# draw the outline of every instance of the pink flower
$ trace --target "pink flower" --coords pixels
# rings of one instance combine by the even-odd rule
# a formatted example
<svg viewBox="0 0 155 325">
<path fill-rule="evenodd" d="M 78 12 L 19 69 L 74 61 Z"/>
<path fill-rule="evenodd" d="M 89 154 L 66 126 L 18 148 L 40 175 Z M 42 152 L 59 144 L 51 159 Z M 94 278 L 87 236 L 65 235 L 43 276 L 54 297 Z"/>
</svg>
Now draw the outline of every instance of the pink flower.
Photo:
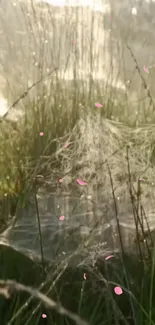
<svg viewBox="0 0 155 325">
<path fill-rule="evenodd" d="M 86 281 L 86 273 L 84 273 L 84 278 Z"/>
<path fill-rule="evenodd" d="M 63 179 L 60 179 L 58 180 L 60 184 L 61 183 L 63 182 Z"/>
<path fill-rule="evenodd" d="M 44 132 L 41 132 L 39 133 L 41 137 L 42 136 L 44 135 Z"/>
</svg>

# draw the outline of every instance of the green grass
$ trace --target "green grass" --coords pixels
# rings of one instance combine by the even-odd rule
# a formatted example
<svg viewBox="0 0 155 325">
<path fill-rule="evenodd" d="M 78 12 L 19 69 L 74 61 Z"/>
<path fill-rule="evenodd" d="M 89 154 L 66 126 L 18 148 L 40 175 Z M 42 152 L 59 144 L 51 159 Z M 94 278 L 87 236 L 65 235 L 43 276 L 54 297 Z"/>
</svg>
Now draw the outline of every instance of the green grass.
<svg viewBox="0 0 155 325">
<path fill-rule="evenodd" d="M 82 324 L 78 316 L 89 324 L 154 324 L 155 320 L 154 307 L 154 261 L 145 264 L 139 261 L 136 256 L 114 254 L 114 257 L 105 262 L 106 253 L 103 257 L 98 259 L 94 267 L 90 265 L 71 267 L 66 267 L 51 265 L 47 272 L 48 277 L 42 285 L 41 292 L 48 296 L 52 301 L 56 301 L 56 305 L 42 296 L 30 289 L 26 286 L 21 288 L 15 284 L 9 299 L 1 298 L 1 317 L 4 324 L 42 324 L 41 319 L 41 313 L 47 313 L 47 324 Z M 21 266 L 21 257 L 14 253 L 11 265 L 8 260 L 8 253 L 5 251 L 5 258 L 2 269 L 6 276 L 2 275 L 5 280 L 9 276 L 10 279 L 18 279 L 19 282 L 30 285 L 30 278 L 26 280 L 31 273 L 31 282 L 32 284 L 33 264 L 25 261 L 26 268 L 24 272 L 24 262 Z M 124 293 L 118 297 L 114 292 L 114 286 L 120 286 Z M 6 294 L 8 288 L 13 285 L 2 281 L 0 284 L 6 288 Z M 62 313 L 60 308 L 60 304 L 64 308 Z M 17 261 L 16 269 L 12 268 Z M 30 297 L 26 293 L 22 294 L 24 291 L 29 293 Z M 86 280 L 84 280 L 84 272 L 86 275 Z M 77 316 L 75 320 L 72 313 Z M 22 282 L 19 280 L 22 276 Z M 1 262 L 2 260 L 2 252 L 1 254 Z"/>
<path fill-rule="evenodd" d="M 46 180 L 52 179 L 57 180 L 60 175 L 68 174 L 66 170 L 70 170 L 71 178 L 76 178 L 79 174 L 91 182 L 91 178 L 95 171 L 98 181 L 102 182 L 101 176 L 102 172 L 102 163 L 118 149 L 118 153 L 111 158 L 111 171 L 115 181 L 119 173 L 123 178 L 122 168 L 125 164 L 125 149 L 127 144 L 131 142 L 130 153 L 131 172 L 135 173 L 134 178 L 142 176 L 140 173 L 148 163 L 151 178 L 153 175 L 153 171 L 154 126 L 134 129 L 128 125 L 116 123 L 107 118 L 109 106 L 104 104 L 102 110 L 97 109 L 93 103 L 100 102 L 96 94 L 97 100 L 89 98 L 89 103 L 79 89 L 78 97 L 76 98 L 77 89 L 67 97 L 60 88 L 53 102 L 46 103 L 43 98 L 36 103 L 32 102 L 26 109 L 26 114 L 23 120 L 17 125 L 2 120 L 0 137 L 1 167 L 1 197 L 8 198 L 12 201 L 12 197 L 20 199 L 28 185 L 32 187 L 37 175 L 43 175 Z M 154 259 L 150 259 L 148 263 L 140 262 L 132 256 L 115 257 L 109 261 L 101 261 L 97 267 L 86 265 L 83 270 L 78 265 L 75 269 L 69 268 L 62 275 L 57 284 L 56 277 L 60 277 L 60 269 L 53 273 L 53 266 L 47 271 L 51 278 L 49 283 L 45 280 L 45 294 L 50 289 L 48 295 L 56 301 L 61 303 L 64 307 L 84 319 L 90 324 L 96 325 L 101 324 L 155 324 L 154 301 Z M 19 324 L 36 325 L 42 324 L 41 312 L 47 313 L 47 324 L 73 324 L 69 316 L 60 316 L 60 310 L 54 311 L 41 304 L 35 312 L 38 305 L 35 299 L 27 306 L 28 294 L 21 296 L 20 292 L 13 300 L 3 299 L 2 308 L 3 325 Z M 112 292 L 116 283 L 122 287 L 123 295 L 117 296 Z M 111 111 L 113 115 L 120 117 L 119 107 L 115 112 Z M 70 148 L 65 149 L 65 143 L 71 142 Z M 87 281 L 83 280 L 83 273 L 87 273 Z M 9 278 L 21 281 L 10 274 Z M 12 262 L 8 261 L 9 266 L 12 270 Z M 19 189 L 16 182 L 19 176 Z M 20 268 L 22 274 L 23 270 L 22 264 Z M 38 135 L 42 130 L 43 136 Z M 23 312 L 21 306 L 25 306 Z M 6 270 L 5 277 L 8 278 Z M 34 315 L 31 314 L 34 309 Z M 81 106 L 84 101 L 85 105 Z"/>
<path fill-rule="evenodd" d="M 74 80 L 69 82 L 59 78 L 60 63 L 58 53 L 54 56 L 51 50 L 50 57 L 51 73 L 50 82 L 43 67 L 40 73 L 46 78 L 38 78 L 39 82 L 32 87 L 28 88 L 24 94 L 20 94 L 19 85 L 14 82 L 13 108 L 22 108 L 25 115 L 17 122 L 12 122 L 5 118 L 1 120 L 0 127 L 0 198 L 1 202 L 0 225 L 0 232 L 4 231 L 10 223 L 9 213 L 12 211 L 11 217 L 15 214 L 16 208 L 29 203 L 29 197 L 38 187 L 55 186 L 59 178 L 63 178 L 66 189 L 73 184 L 73 180 L 80 178 L 86 180 L 93 189 L 103 184 L 108 198 L 112 193 L 115 204 L 114 186 L 121 190 L 128 180 L 128 189 L 132 200 L 131 183 L 135 184 L 137 178 L 144 177 L 149 183 L 154 182 L 155 146 L 155 124 L 141 125 L 150 119 L 154 123 L 154 112 L 149 92 L 145 102 L 133 103 L 130 99 L 130 94 L 125 94 L 109 86 L 101 81 L 96 82 L 89 76 L 87 86 L 78 80 L 78 66 L 73 65 Z M 99 256 L 96 260 L 94 265 L 87 263 L 83 266 L 69 267 L 69 258 L 61 263 L 46 264 L 43 271 L 43 264 L 34 262 L 22 254 L 10 248 L 1 246 L 0 261 L 0 277 L 2 281 L 9 279 L 23 283 L 25 287 L 10 283 L 0 282 L 4 290 L 0 292 L 0 325 L 39 325 L 43 324 L 58 325 L 83 324 L 81 319 L 92 325 L 155 325 L 154 250 L 147 246 L 147 240 L 141 243 L 137 233 L 138 254 L 124 252 L 123 245 L 121 254 L 114 252 L 114 257 L 106 262 L 105 257 L 111 253 L 103 252 L 103 257 Z M 93 16 L 89 28 L 91 36 L 88 40 L 90 46 L 86 58 L 90 60 L 90 65 L 94 71 L 95 64 L 92 52 L 96 49 L 93 36 Z M 91 256 L 91 241 L 93 234 L 86 238 L 87 244 L 87 254 Z M 113 291 L 117 283 L 123 290 L 123 295 L 117 296 Z M 34 286 L 54 301 L 47 301 L 46 297 L 33 291 Z M 137 219 L 139 223 L 142 216 L 136 209 L 136 204 L 132 201 L 134 213 L 137 213 Z M 54 28 L 53 16 L 47 21 L 48 28 Z M 74 33 L 69 34 L 71 42 L 78 29 L 74 25 Z M 80 242 L 79 254 L 85 247 L 85 242 Z M 73 30 L 68 19 L 65 27 Z M 47 314 L 46 321 L 41 318 L 42 312 Z M 39 182 L 37 175 L 43 175 L 43 180 Z M 97 108 L 94 103 L 101 103 L 103 107 Z M 21 72 L 24 88 L 25 74 Z M 127 157 L 126 146 L 129 146 L 129 156 Z M 131 53 L 136 69 L 138 65 Z M 65 143 L 70 143 L 69 147 L 65 149 Z M 34 97 L 30 94 L 34 89 Z M 83 280 L 86 272 L 87 279 Z M 144 257 L 144 250 L 148 253 Z M 8 291 L 11 285 L 12 292 Z M 59 303 L 65 308 L 62 310 Z M 48 81 L 45 86 L 44 79 Z M 41 61 L 45 58 L 42 54 Z M 41 137 L 40 132 L 45 133 Z M 140 229 L 143 235 L 144 229 Z"/>
</svg>

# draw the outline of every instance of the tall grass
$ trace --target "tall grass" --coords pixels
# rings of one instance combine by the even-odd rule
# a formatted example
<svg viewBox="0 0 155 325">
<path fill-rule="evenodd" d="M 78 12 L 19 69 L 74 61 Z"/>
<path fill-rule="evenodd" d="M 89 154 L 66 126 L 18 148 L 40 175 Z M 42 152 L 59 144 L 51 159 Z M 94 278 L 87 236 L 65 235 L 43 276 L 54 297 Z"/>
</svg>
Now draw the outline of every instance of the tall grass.
<svg viewBox="0 0 155 325">
<path fill-rule="evenodd" d="M 60 10 L 46 6 L 40 10 L 32 1 L 27 4 L 21 1 L 14 9 L 16 16 L 12 24 L 17 29 L 13 40 L 14 50 L 9 39 L 12 35 L 12 30 L 4 24 L 4 18 L 1 17 L 1 26 L 4 34 L 8 35 L 3 43 L 4 51 L 1 64 L 4 69 L 2 79 L 7 80 L 3 90 L 10 106 L 9 111 L 1 121 L 0 140 L 0 193 L 2 205 L 1 220 L 1 232 L 9 226 L 10 222 L 9 214 L 12 209 L 12 218 L 16 213 L 17 207 L 26 203 L 28 195 L 37 190 L 38 175 L 44 176 L 40 186 L 53 185 L 60 177 L 64 177 L 66 187 L 72 183 L 79 175 L 95 188 L 103 186 L 108 198 L 111 192 L 115 208 L 115 216 L 120 243 L 121 253 L 113 252 L 115 256 L 106 262 L 105 258 L 108 253 L 98 249 L 100 253 L 92 264 L 82 260 L 82 265 L 71 266 L 75 256 L 85 251 L 87 256 L 94 253 L 94 246 L 90 244 L 94 233 L 92 228 L 86 239 L 81 241 L 77 251 L 59 263 L 46 266 L 44 262 L 39 213 L 37 209 L 42 260 L 44 271 L 44 281 L 37 290 L 12 281 L 0 281 L 0 293 L 7 299 L 3 302 L 9 305 L 8 319 L 3 321 L 3 325 L 42 324 L 41 311 L 46 309 L 47 317 L 47 324 L 84 324 L 82 318 L 89 324 L 141 324 L 155 324 L 154 301 L 154 254 L 152 234 L 147 223 L 148 238 L 145 239 L 146 227 L 144 228 L 149 212 L 144 209 L 141 200 L 139 183 L 136 191 L 133 185 L 141 176 L 151 184 L 154 180 L 154 125 L 140 127 L 138 124 L 147 122 L 148 114 L 140 109 L 141 102 L 136 105 L 137 110 L 133 111 L 134 105 L 129 101 L 128 94 L 124 90 L 118 91 L 121 87 L 122 71 L 116 64 L 115 54 L 110 56 L 108 49 L 112 41 L 105 26 L 105 16 L 80 8 L 65 8 Z M 132 214 L 136 230 L 136 241 L 138 252 L 136 256 L 127 254 L 124 247 L 117 208 L 115 186 L 120 193 L 126 183 L 133 209 Z M 9 114 L 21 109 L 24 116 L 17 122 L 9 121 Z M 145 89 L 146 85 L 132 50 L 128 48 Z M 154 108 L 152 95 L 147 87 L 147 98 L 151 104 L 148 109 L 151 116 Z M 120 296 L 114 295 L 114 288 L 117 284 L 122 287 L 124 293 Z M 32 298 L 18 296 L 13 297 L 15 291 L 26 291 Z M 21 47 L 20 25 L 22 28 L 22 37 L 24 41 Z M 10 63 L 5 55 L 10 50 Z M 102 109 L 95 106 L 98 102 L 102 104 Z M 130 156 L 126 150 L 126 146 L 130 146 Z M 20 16 L 24 18 L 19 26 Z M 21 273 L 25 270 L 21 265 Z M 110 86 L 115 82 L 115 88 Z M 69 148 L 64 147 L 69 142 Z M 40 302 L 32 299 L 39 298 Z M 52 312 L 49 307 L 57 311 Z M 140 241 L 139 232 L 142 238 Z"/>
<path fill-rule="evenodd" d="M 132 125 L 144 120 L 140 113 L 138 117 L 126 100 L 126 94 L 122 94 L 118 97 L 119 92 L 108 87 L 109 83 L 112 84 L 117 68 L 113 53 L 109 54 L 109 47 L 111 40 L 105 25 L 107 16 L 96 14 L 89 9 L 76 8 L 68 8 L 58 9 L 44 4 L 42 8 L 32 2 L 25 3 L 21 1 L 14 7 L 10 7 L 10 15 L 14 18 L 15 36 L 13 40 L 14 48 L 11 52 L 9 64 L 13 65 L 16 51 L 20 57 L 14 68 L 16 76 L 21 76 L 20 83 L 22 90 L 19 86 L 19 82 L 9 69 L 3 75 L 3 79 L 8 79 L 6 86 L 7 92 L 11 94 L 8 83 L 12 82 L 13 96 L 7 98 L 10 105 L 10 113 L 15 109 L 22 109 L 25 115 L 19 123 L 10 123 L 3 120 L 1 124 L 1 152 L 2 166 L 5 164 L 5 173 L 2 167 L 3 179 L 9 174 L 10 179 L 9 188 L 14 183 L 19 169 L 23 173 L 31 177 L 39 163 L 37 172 L 41 174 L 60 168 L 60 155 L 58 160 L 55 154 L 59 147 L 60 139 L 68 140 L 69 135 L 79 122 L 96 111 L 95 102 L 101 102 L 103 106 L 101 113 L 97 112 L 98 116 L 103 116 L 109 119 L 118 119 Z M 7 22 L 1 16 L 1 25 L 3 34 L 8 36 L 3 43 L 5 51 L 8 51 L 9 41 L 11 30 L 6 26 Z M 101 80 L 95 82 L 95 77 L 99 71 L 101 75 Z M 19 47 L 21 41 L 20 26 L 22 26 L 22 37 L 25 42 Z M 66 81 L 68 72 L 74 81 Z M 86 75 L 80 82 L 82 70 Z M 5 70 L 4 54 L 1 63 Z M 40 132 L 44 132 L 44 136 L 40 137 Z M 24 65 L 19 62 L 24 59 Z M 19 17 L 23 17 L 23 23 Z M 112 66 L 112 74 L 109 72 Z M 10 171 L 10 162 L 12 167 Z M 119 69 L 116 80 L 119 74 Z M 99 132 L 98 122 L 97 127 Z"/>
<path fill-rule="evenodd" d="M 41 311 L 47 314 L 47 324 L 55 323 L 59 324 L 70 324 L 75 323 L 84 324 L 105 324 L 103 323 L 112 324 L 154 324 L 154 249 L 150 250 L 147 245 L 147 240 L 142 243 L 149 249 L 149 259 L 145 257 L 141 246 L 138 255 L 131 254 L 127 254 L 122 247 L 122 252 L 113 252 L 113 257 L 108 260 L 106 258 L 110 252 L 102 251 L 102 255 L 98 254 L 93 264 L 85 262 L 80 265 L 73 267 L 70 261 L 77 252 L 75 252 L 70 256 L 59 263 L 49 265 L 44 276 L 44 282 L 40 285 L 39 291 L 14 281 L 0 281 L 0 294 L 5 296 L 6 302 L 10 297 L 10 303 L 8 302 L 9 311 L 7 324 L 30 324 L 33 322 L 36 324 L 42 324 L 41 317 Z M 22 298 L 19 293 L 16 302 L 17 306 L 13 315 L 9 306 L 14 303 L 16 292 L 24 291 L 32 295 L 23 302 Z M 132 189 L 129 188 L 133 207 L 136 213 L 136 222 L 141 227 L 141 216 L 136 207 L 136 200 L 133 201 Z M 114 293 L 114 288 L 119 285 L 123 291 L 122 295 L 118 296 Z M 113 195 L 115 201 L 115 195 L 113 189 L 113 183 L 112 176 L 109 169 L 109 174 L 111 182 L 111 188 Z M 84 242 L 79 245 L 79 250 L 84 249 Z M 118 225 L 118 231 L 122 245 L 121 233 Z M 129 185 L 130 187 L 130 169 L 128 170 Z M 30 305 L 33 310 L 30 315 L 29 311 Z M 36 302 L 35 298 L 40 299 L 39 303 Z M 117 208 L 116 210 L 116 219 L 117 217 Z"/>
</svg>

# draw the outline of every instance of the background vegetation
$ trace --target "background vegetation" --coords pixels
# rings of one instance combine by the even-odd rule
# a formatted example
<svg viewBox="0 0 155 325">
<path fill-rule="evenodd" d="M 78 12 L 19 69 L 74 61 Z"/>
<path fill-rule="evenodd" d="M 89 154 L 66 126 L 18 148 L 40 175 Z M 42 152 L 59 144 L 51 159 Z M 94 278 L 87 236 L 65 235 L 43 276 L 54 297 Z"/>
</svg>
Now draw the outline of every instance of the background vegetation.
<svg viewBox="0 0 155 325">
<path fill-rule="evenodd" d="M 0 316 L 0 323 L 9 325 L 14 324 L 83 324 L 82 319 L 91 324 L 155 324 L 154 301 L 154 215 L 153 201 L 155 152 L 154 147 L 154 94 L 152 90 L 153 72 L 147 75 L 143 69 L 143 60 L 139 63 L 132 48 L 126 40 L 125 30 L 120 42 L 113 42 L 117 38 L 116 23 L 122 31 L 125 27 L 123 18 L 118 24 L 117 15 L 110 11 L 105 15 L 93 11 L 89 8 L 56 8 L 43 4 L 1 1 L 1 33 L 0 37 L 1 51 L 1 97 L 6 99 L 9 109 L 1 119 L 0 128 L 0 165 L 1 231 L 3 238 L 1 247 Z M 110 211 L 109 197 L 111 194 L 120 252 L 108 250 L 98 243 L 94 234 L 95 229 L 104 227 L 104 211 L 98 220 L 96 209 L 93 215 L 93 227 L 89 223 L 90 231 L 84 238 L 79 237 L 78 248 L 71 254 L 50 263 L 44 259 L 39 211 L 37 210 L 38 235 L 42 254 L 41 262 L 29 257 L 11 247 L 5 232 L 13 221 L 13 228 L 21 215 L 17 211 L 18 207 L 29 206 L 33 193 L 36 199 L 39 188 L 50 191 L 62 177 L 64 189 L 73 188 L 73 183 L 78 177 L 89 184 L 76 190 L 80 195 L 84 193 L 91 196 L 98 204 L 96 192 L 102 190 L 104 201 Z M 122 232 L 119 222 L 119 213 L 116 200 L 124 201 L 124 210 L 123 221 L 126 226 L 126 232 Z M 130 60 L 130 70 L 124 68 L 122 56 L 123 50 L 128 52 Z M 124 292 L 119 296 L 115 294 L 114 289 L 118 284 Z M 128 227 L 129 218 L 133 226 L 132 237 L 128 236 Z M 28 286 L 36 288 L 53 300 L 49 300 Z M 4 282 L 8 279 L 23 283 L 25 287 L 13 282 Z M 131 204 L 131 212 L 126 204 L 129 200 Z M 127 202 L 123 199 L 122 192 L 127 196 Z M 108 260 L 104 259 L 111 254 L 115 255 Z M 136 27 L 138 20 L 132 20 Z M 43 312 L 48 316 L 42 319 Z M 104 239 L 101 235 L 101 244 Z M 15 119 L 19 114 L 21 118 Z"/>
</svg>

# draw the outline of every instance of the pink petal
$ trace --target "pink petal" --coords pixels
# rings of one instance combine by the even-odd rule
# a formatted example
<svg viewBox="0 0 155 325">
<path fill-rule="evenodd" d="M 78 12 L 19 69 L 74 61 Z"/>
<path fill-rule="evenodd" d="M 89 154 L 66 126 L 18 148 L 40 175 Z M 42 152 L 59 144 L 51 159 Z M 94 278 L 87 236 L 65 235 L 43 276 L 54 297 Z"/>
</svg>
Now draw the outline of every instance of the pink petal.
<svg viewBox="0 0 155 325">
<path fill-rule="evenodd" d="M 60 215 L 59 220 L 64 220 L 65 218 L 65 216 L 61 216 Z"/>
<path fill-rule="evenodd" d="M 143 68 L 145 72 L 149 73 L 149 71 L 145 65 L 144 66 Z"/>
<path fill-rule="evenodd" d="M 83 180 L 77 179 L 77 183 L 81 185 L 87 185 L 87 183 L 82 181 Z"/>
<path fill-rule="evenodd" d="M 63 179 L 61 179 L 57 180 L 61 183 L 63 182 Z"/>
<path fill-rule="evenodd" d="M 104 106 L 99 103 L 95 103 L 95 106 L 98 107 L 102 107 Z"/>
<path fill-rule="evenodd" d="M 114 257 L 114 255 L 110 255 L 106 257 L 105 260 L 107 260 L 113 257 Z"/>
<path fill-rule="evenodd" d="M 45 134 L 42 132 L 39 133 L 41 137 L 42 136 Z"/>
<path fill-rule="evenodd" d="M 86 273 L 84 273 L 84 278 L 86 281 Z"/>
<path fill-rule="evenodd" d="M 114 288 L 114 292 L 118 295 L 121 295 L 123 293 L 123 289 L 122 291 L 121 287 L 118 286 Z"/>
<path fill-rule="evenodd" d="M 48 316 L 46 314 L 42 314 L 42 318 L 46 318 Z"/>
<path fill-rule="evenodd" d="M 67 143 L 65 146 L 65 148 L 69 147 L 70 143 Z"/>
</svg>

